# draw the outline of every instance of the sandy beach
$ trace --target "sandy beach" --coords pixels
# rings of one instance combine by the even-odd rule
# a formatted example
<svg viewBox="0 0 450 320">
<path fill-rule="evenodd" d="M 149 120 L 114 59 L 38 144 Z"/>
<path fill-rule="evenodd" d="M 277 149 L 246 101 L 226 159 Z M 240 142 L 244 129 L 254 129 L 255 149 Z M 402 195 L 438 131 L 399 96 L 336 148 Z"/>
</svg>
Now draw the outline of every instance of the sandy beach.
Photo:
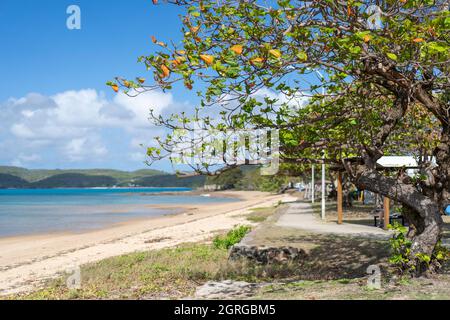
<svg viewBox="0 0 450 320">
<path fill-rule="evenodd" d="M 254 191 L 239 192 L 235 191 L 214 192 L 214 196 L 235 197 L 242 201 L 227 203 L 219 203 L 196 205 L 156 206 L 152 207 L 182 210 L 180 214 L 168 215 L 142 220 L 134 220 L 112 226 L 99 230 L 75 234 L 67 233 L 14 237 L 0 239 L 0 295 L 23 292 L 28 291 L 40 286 L 44 281 L 57 276 L 61 273 L 86 263 L 98 261 L 102 259 L 131 252 L 175 246 L 181 243 L 202 241 L 209 238 L 219 231 L 229 229 L 238 224 L 251 224 L 244 216 L 251 208 L 272 206 L 281 201 L 289 201 L 293 199 L 288 195 L 276 195 Z"/>
</svg>

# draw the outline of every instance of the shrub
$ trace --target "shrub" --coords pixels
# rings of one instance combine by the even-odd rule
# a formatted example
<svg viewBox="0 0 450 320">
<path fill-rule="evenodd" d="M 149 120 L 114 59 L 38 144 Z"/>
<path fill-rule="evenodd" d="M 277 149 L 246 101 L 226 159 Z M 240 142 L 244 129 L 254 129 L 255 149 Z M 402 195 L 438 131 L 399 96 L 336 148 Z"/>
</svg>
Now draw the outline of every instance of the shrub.
<svg viewBox="0 0 450 320">
<path fill-rule="evenodd" d="M 390 263 L 395 266 L 400 273 L 411 272 L 409 273 L 417 272 L 423 265 L 428 269 L 432 265 L 437 268 L 438 268 L 449 259 L 449 252 L 447 248 L 443 247 L 441 241 L 438 242 L 431 257 L 428 255 L 422 253 L 418 253 L 413 256 L 411 254 L 411 249 L 412 241 L 407 236 L 408 229 L 397 222 L 390 226 L 390 229 L 394 230 L 394 236 L 390 240 L 391 252 L 391 256 L 389 260 Z M 417 265 L 416 260 L 420 263 Z"/>
<path fill-rule="evenodd" d="M 408 229 L 396 222 L 388 227 L 394 231 L 394 236 L 390 239 L 391 255 L 389 262 L 397 268 L 401 273 L 409 268 L 410 256 L 412 242 L 407 237 Z"/>
<path fill-rule="evenodd" d="M 240 226 L 236 228 L 231 230 L 224 236 L 219 236 L 215 237 L 213 241 L 214 247 L 218 248 L 219 249 L 228 249 L 232 247 L 234 245 L 242 240 L 243 238 L 251 229 L 249 226 Z"/>
</svg>

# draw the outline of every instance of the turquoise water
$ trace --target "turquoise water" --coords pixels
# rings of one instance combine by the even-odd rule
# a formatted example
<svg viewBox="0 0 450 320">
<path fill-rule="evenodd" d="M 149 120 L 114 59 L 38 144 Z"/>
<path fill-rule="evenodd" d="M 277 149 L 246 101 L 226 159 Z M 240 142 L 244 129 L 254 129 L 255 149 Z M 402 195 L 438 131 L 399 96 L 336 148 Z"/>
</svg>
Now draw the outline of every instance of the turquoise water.
<svg viewBox="0 0 450 320">
<path fill-rule="evenodd" d="M 160 204 L 198 204 L 236 201 L 237 199 L 208 197 L 178 194 L 174 195 L 160 194 L 162 192 L 177 192 L 191 190 L 186 188 L 118 188 L 116 189 L 14 189 L 0 190 L 0 237 L 14 236 L 55 232 L 80 232 L 99 228 L 109 225 L 134 219 L 152 217 L 176 212 L 163 209 L 150 208 L 145 205 Z"/>
</svg>

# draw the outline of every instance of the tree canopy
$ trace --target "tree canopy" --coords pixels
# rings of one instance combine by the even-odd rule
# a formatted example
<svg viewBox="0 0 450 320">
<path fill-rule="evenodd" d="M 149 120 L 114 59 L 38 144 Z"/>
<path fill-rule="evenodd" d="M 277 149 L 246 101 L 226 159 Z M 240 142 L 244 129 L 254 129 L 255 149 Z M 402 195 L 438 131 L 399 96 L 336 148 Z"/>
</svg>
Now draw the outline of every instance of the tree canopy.
<svg viewBox="0 0 450 320">
<path fill-rule="evenodd" d="M 175 114 L 167 118 L 152 114 L 156 123 L 171 129 L 171 133 L 158 139 L 160 148 L 149 148 L 149 156 L 153 161 L 165 157 L 180 137 L 173 133 L 175 129 L 193 130 L 193 123 L 202 120 L 202 126 L 217 130 L 266 128 L 279 130 L 281 163 L 286 166 L 316 162 L 325 157 L 325 161 L 341 167 L 359 188 L 373 191 L 403 203 L 405 215 L 411 224 L 413 270 L 420 272 L 431 265 L 418 258 L 426 255 L 432 258 L 440 238 L 444 205 L 450 203 L 450 76 L 449 71 L 450 47 L 449 40 L 450 18 L 448 0 L 358 1 L 354 0 L 266 1 L 182 1 L 168 1 L 187 9 L 182 21 L 183 42 L 175 44 L 153 35 L 152 40 L 159 49 L 153 54 L 138 58 L 147 68 L 154 71 L 154 81 L 147 83 L 143 77 L 133 81 L 119 78 L 109 84 L 117 91 L 121 86 L 130 96 L 154 89 L 170 90 L 175 83 L 182 82 L 188 91 L 200 86 L 201 103 L 192 114 Z M 415 155 L 419 160 L 418 174 L 412 178 L 400 171 L 393 174 L 380 169 L 376 162 L 382 155 Z M 208 166 L 195 166 L 198 172 L 208 172 Z M 211 109 L 217 110 L 212 117 L 207 111 Z"/>
</svg>

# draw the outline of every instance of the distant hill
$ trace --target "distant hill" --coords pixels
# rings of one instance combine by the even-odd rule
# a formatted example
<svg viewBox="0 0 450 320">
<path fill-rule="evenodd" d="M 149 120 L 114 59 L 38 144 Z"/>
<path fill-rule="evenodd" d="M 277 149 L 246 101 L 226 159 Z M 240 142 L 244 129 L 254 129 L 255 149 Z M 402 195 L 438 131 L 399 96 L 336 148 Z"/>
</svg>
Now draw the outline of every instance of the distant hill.
<svg viewBox="0 0 450 320">
<path fill-rule="evenodd" d="M 29 183 L 25 180 L 19 177 L 13 175 L 0 173 L 0 188 L 25 188 L 29 186 Z"/>
<path fill-rule="evenodd" d="M 27 169 L 18 167 L 8 166 L 0 166 L 0 188 L 36 188 L 91 187 L 110 187 L 114 186 L 125 187 L 131 186 L 154 187 L 196 187 L 203 186 L 206 178 L 201 176 L 184 178 L 179 178 L 175 175 L 156 170 L 148 169 L 144 169 L 130 172 L 117 170 L 103 169 L 93 169 L 83 170 L 79 169 L 63 170 L 56 169 L 52 170 Z"/>
<path fill-rule="evenodd" d="M 19 167 L 9 166 L 0 166 L 0 173 L 13 175 L 30 182 L 34 182 L 48 178 L 55 175 L 73 173 L 94 176 L 109 176 L 115 179 L 119 182 L 128 181 L 148 176 L 166 174 L 165 172 L 157 170 L 148 169 L 144 169 L 130 172 L 110 169 L 71 169 L 67 170 L 57 169 L 50 170 L 46 169 L 27 169 Z"/>
<path fill-rule="evenodd" d="M 117 180 L 113 178 L 108 176 L 92 175 L 90 176 L 82 174 L 72 173 L 67 173 L 55 175 L 50 177 L 30 184 L 30 187 L 35 188 L 64 188 L 62 187 L 71 188 L 98 187 L 111 187 L 117 184 Z"/>
<path fill-rule="evenodd" d="M 169 175 L 158 175 L 150 177 L 146 177 L 136 180 L 136 184 L 145 187 L 200 187 L 204 185 L 207 177 L 203 176 L 182 177 L 178 177 L 175 175 Z"/>
</svg>

